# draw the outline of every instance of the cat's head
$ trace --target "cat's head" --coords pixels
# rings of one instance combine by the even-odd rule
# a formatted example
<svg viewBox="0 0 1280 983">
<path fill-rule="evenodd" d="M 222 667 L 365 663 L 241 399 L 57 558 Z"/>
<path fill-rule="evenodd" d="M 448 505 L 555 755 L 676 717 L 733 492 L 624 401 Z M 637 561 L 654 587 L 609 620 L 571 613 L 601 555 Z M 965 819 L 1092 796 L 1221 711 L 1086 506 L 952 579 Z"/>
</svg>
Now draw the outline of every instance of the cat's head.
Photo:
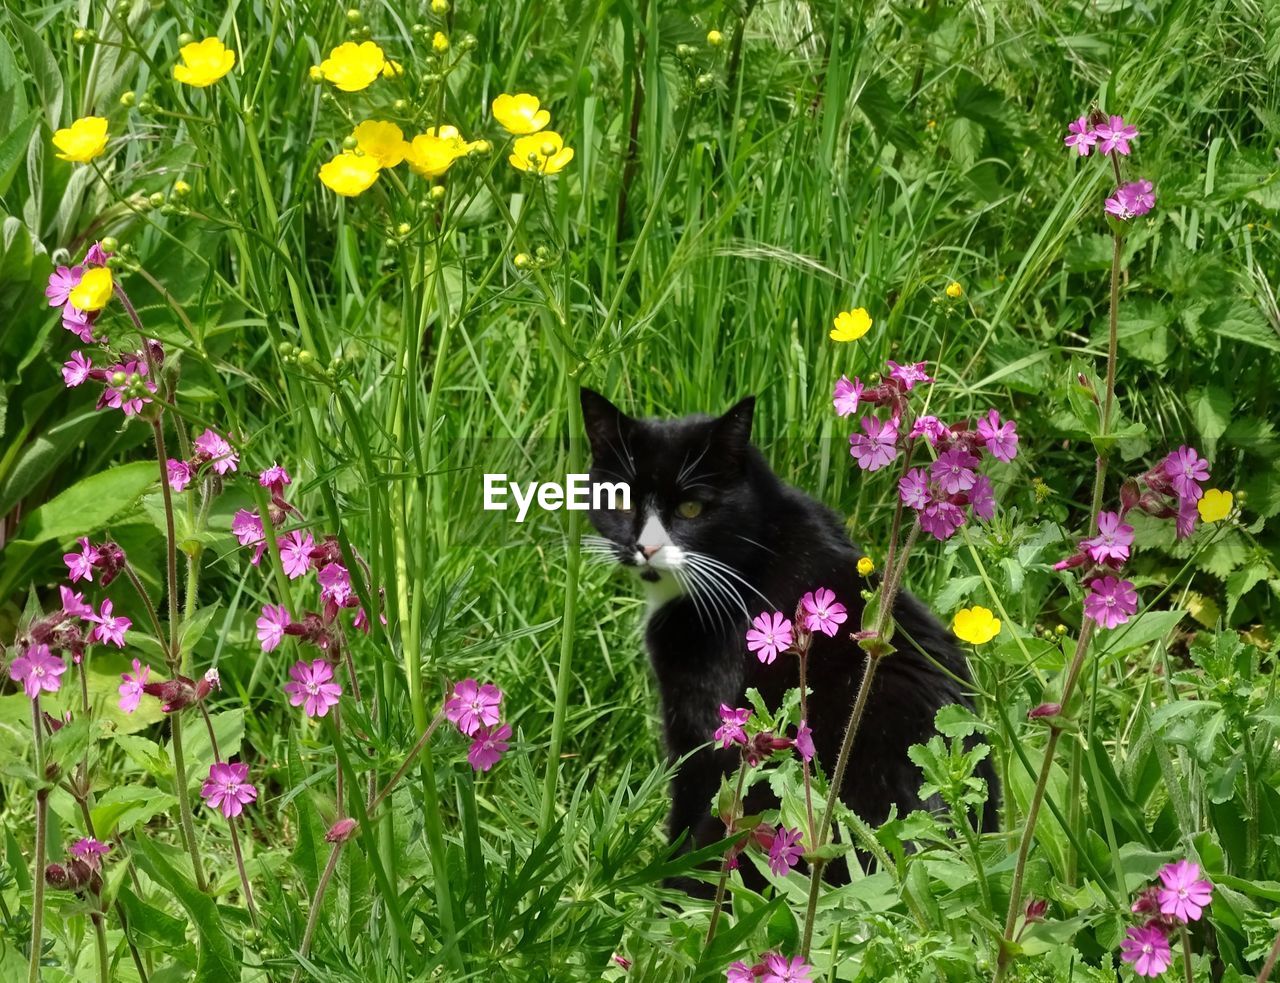
<svg viewBox="0 0 1280 983">
<path fill-rule="evenodd" d="M 630 508 L 592 508 L 589 519 L 603 538 L 593 542 L 652 585 L 664 580 L 686 593 L 689 584 L 733 581 L 726 567 L 737 570 L 754 545 L 753 533 L 760 520 L 760 472 L 769 472 L 750 440 L 755 397 L 744 398 L 719 417 L 695 416 L 673 419 L 638 419 L 628 416 L 597 392 L 583 387 L 581 397 L 584 422 L 592 452 L 591 482 L 626 482 L 630 488 Z"/>
</svg>

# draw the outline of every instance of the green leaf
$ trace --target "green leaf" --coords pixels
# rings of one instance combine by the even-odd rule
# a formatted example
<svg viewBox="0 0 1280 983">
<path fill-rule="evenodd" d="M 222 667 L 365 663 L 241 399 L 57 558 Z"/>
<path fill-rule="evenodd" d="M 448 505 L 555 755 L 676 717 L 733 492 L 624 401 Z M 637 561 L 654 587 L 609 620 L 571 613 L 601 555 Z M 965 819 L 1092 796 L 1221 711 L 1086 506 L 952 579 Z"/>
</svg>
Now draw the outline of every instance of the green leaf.
<svg viewBox="0 0 1280 983">
<path fill-rule="evenodd" d="M 127 886 L 119 892 L 118 899 L 125 911 L 131 936 L 136 944 L 142 948 L 174 950 L 186 946 L 186 922 L 142 901 Z"/>
<path fill-rule="evenodd" d="M 1117 655 L 1141 648 L 1155 641 L 1163 640 L 1188 613 L 1182 608 L 1164 611 L 1149 611 L 1141 612 L 1129 622 L 1114 629 L 1097 631 L 1098 654 Z"/>
<path fill-rule="evenodd" d="M 1225 305 L 1217 305 L 1202 316 L 1201 321 L 1219 336 L 1276 352 L 1280 352 L 1280 334 L 1255 305 L 1243 300 L 1234 300 Z"/>
<path fill-rule="evenodd" d="M 92 813 L 98 837 L 104 839 L 116 832 L 125 832 L 140 824 L 145 824 L 157 816 L 170 810 L 176 803 L 176 797 L 155 788 L 138 785 L 124 785 L 111 788 L 100 797 Z"/>
</svg>

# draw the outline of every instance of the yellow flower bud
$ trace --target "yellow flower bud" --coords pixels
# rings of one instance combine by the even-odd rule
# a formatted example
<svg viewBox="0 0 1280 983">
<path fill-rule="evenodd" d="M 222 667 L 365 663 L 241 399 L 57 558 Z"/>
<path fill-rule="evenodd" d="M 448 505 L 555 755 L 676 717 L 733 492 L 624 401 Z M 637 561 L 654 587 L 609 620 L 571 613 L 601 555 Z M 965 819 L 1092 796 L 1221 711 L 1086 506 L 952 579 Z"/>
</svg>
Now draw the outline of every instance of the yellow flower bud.
<svg viewBox="0 0 1280 983">
<path fill-rule="evenodd" d="M 432 42 L 432 48 L 438 53 L 443 53 L 448 51 L 450 44 L 448 37 L 443 33 L 438 31 L 433 35 Z"/>
<path fill-rule="evenodd" d="M 866 577 L 873 573 L 875 569 L 874 561 L 870 557 L 864 556 L 857 561 L 856 568 L 859 575 Z"/>
<path fill-rule="evenodd" d="M 947 285 L 945 290 L 946 296 L 952 299 L 960 299 L 964 294 L 964 289 L 960 283 L 953 281 Z"/>
<path fill-rule="evenodd" d="M 724 38 L 721 32 L 713 29 L 709 31 L 706 37 L 707 44 L 713 48 L 719 48 L 723 43 Z"/>
</svg>

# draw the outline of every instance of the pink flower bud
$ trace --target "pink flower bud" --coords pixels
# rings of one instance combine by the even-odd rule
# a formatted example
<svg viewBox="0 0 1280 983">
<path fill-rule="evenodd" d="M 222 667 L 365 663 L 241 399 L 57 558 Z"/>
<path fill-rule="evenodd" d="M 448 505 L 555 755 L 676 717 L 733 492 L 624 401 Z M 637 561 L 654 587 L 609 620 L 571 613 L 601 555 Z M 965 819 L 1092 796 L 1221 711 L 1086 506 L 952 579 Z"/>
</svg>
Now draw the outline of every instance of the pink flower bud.
<svg viewBox="0 0 1280 983">
<path fill-rule="evenodd" d="M 1059 716 L 1062 712 L 1062 706 L 1058 703 L 1044 703 L 1032 709 L 1028 712 L 1028 719 L 1038 719 Z"/>
<path fill-rule="evenodd" d="M 358 823 L 355 819 L 348 817 L 339 820 L 332 825 L 325 835 L 326 841 L 332 843 L 344 843 L 351 837 L 358 827 Z"/>
</svg>

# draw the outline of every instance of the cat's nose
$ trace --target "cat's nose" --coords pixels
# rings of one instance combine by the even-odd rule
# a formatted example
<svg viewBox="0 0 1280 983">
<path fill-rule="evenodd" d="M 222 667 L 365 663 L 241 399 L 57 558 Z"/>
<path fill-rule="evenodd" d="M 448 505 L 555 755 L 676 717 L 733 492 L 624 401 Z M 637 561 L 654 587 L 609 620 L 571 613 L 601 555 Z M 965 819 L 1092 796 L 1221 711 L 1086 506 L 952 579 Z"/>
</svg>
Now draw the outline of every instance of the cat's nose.
<svg viewBox="0 0 1280 983">
<path fill-rule="evenodd" d="M 656 545 L 652 546 L 640 544 L 639 549 L 646 560 L 650 559 L 655 554 L 662 548 L 661 545 Z"/>
</svg>

